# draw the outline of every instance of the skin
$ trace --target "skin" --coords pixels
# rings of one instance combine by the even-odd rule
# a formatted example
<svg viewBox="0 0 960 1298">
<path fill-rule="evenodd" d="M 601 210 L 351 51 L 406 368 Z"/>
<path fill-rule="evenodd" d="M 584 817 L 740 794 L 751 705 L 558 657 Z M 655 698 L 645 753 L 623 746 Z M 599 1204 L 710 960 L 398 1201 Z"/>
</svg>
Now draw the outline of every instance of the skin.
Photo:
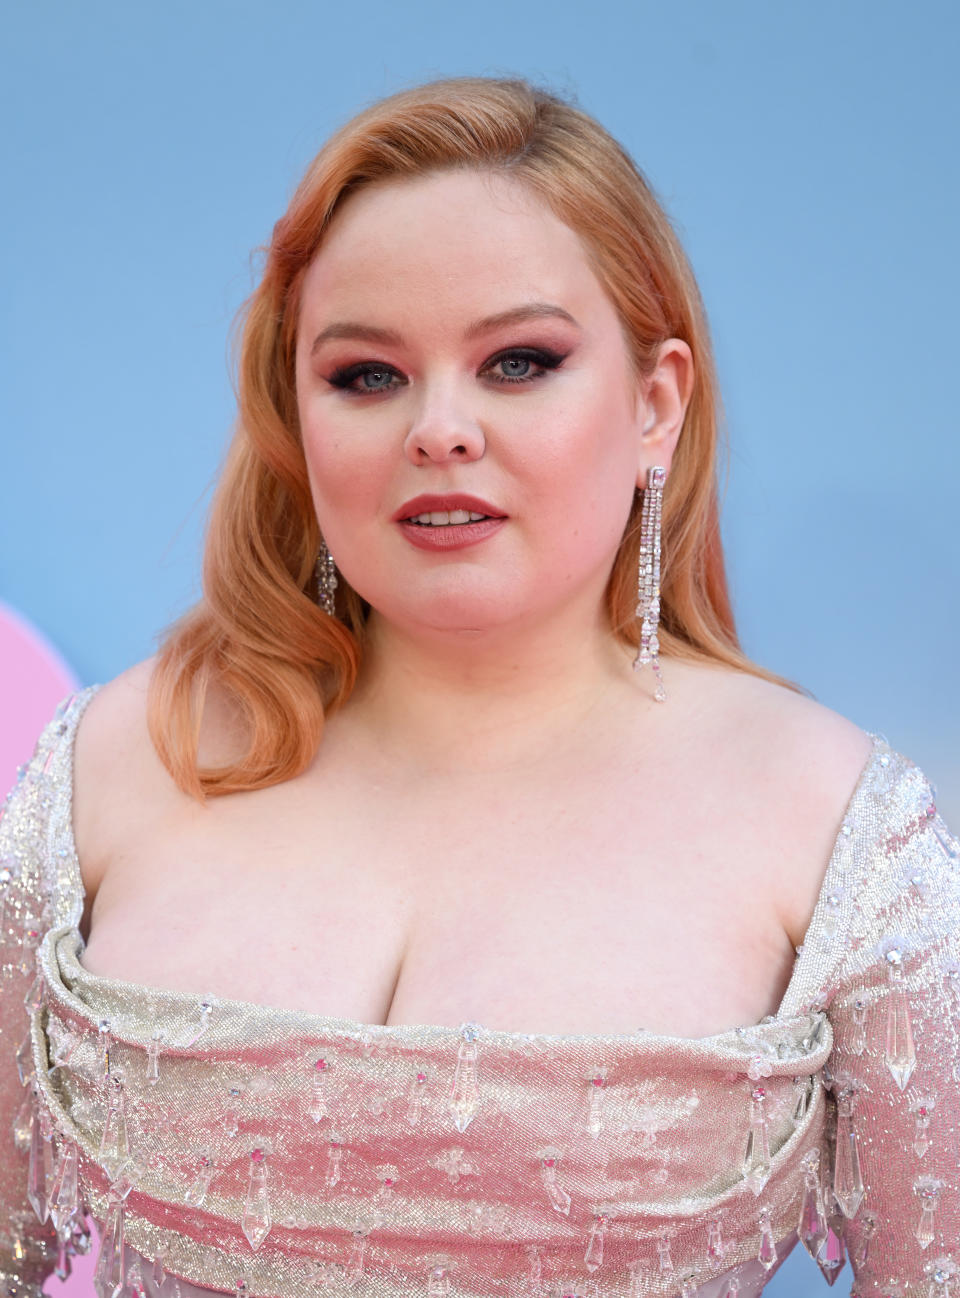
<svg viewBox="0 0 960 1298">
<path fill-rule="evenodd" d="M 693 1038 L 758 1021 L 780 1005 L 844 812 L 871 746 L 861 729 L 809 699 L 745 673 L 662 657 L 668 703 L 656 704 L 650 670 L 638 674 L 604 622 L 603 593 L 634 494 L 654 463 L 670 468 L 691 389 L 691 356 L 684 342 L 667 340 L 646 383 L 633 383 L 623 331 L 576 235 L 512 180 L 462 171 L 374 186 L 354 194 L 339 212 L 304 281 L 296 360 L 299 418 L 318 522 L 342 574 L 371 603 L 371 643 L 353 696 L 330 718 L 311 766 L 284 784 L 199 804 L 177 790 L 151 746 L 144 719 L 149 659 L 104 686 L 85 714 L 77 737 L 74 826 L 86 893 L 83 965 L 106 976 L 374 1023 L 479 1023 L 520 1032 L 655 1032 Z M 496 535 L 467 550 L 427 553 L 412 546 L 391 518 L 401 504 L 423 491 L 478 494 L 509 516 Z M 235 755 L 236 717 L 215 689 L 201 729 L 200 762 L 218 764 Z M 542 318 L 466 335 L 475 320 L 534 301 L 559 305 L 578 322 Z M 315 340 L 329 325 L 347 320 L 397 332 L 401 341 Z M 565 358 L 553 371 L 502 360 L 508 349 L 548 347 Z M 354 396 L 331 383 L 336 369 L 363 362 L 379 374 Z M 540 376 L 512 386 L 493 377 L 534 372 Z"/>
<path fill-rule="evenodd" d="M 693 380 L 691 350 L 677 338 L 663 344 L 654 375 L 638 390 L 618 316 L 588 263 L 578 236 L 514 182 L 493 174 L 455 173 L 369 187 L 342 208 L 304 282 L 297 352 L 298 409 L 311 486 L 320 527 L 342 574 L 372 604 L 372 653 L 353 707 L 364 712 L 382 744 L 444 760 L 451 744 L 469 734 L 472 760 L 481 763 L 543 744 L 543 721 L 531 732 L 531 716 L 562 727 L 602 690 L 629 679 L 629 660 L 607 629 L 601 599 L 637 488 L 655 463 L 669 470 Z M 450 554 L 425 553 L 411 546 L 391 518 L 398 505 L 423 491 L 465 490 L 497 505 L 510 519 L 495 538 Z M 533 301 L 559 304 L 577 320 L 541 319 L 496 328 L 467 343 L 462 337 L 474 320 Z M 560 368 L 519 383 L 497 382 L 513 372 L 499 357 L 509 348 L 545 346 L 566 356 Z M 394 329 L 405 341 L 389 346 L 349 340 L 313 341 L 325 326 L 346 319 Z M 393 371 L 367 381 L 389 391 L 346 393 L 328 381 L 338 367 L 374 361 Z M 517 371 L 536 376 L 541 368 L 531 363 Z"/>
</svg>

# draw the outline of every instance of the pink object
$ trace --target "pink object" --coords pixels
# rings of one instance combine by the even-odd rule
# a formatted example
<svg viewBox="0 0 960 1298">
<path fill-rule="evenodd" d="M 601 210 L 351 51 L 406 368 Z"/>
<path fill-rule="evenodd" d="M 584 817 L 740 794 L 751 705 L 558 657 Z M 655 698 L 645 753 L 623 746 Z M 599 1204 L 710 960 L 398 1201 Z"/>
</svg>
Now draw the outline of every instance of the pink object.
<svg viewBox="0 0 960 1298">
<path fill-rule="evenodd" d="M 423 550 L 446 550 L 461 549 L 477 543 L 498 532 L 507 520 L 501 516 L 471 523 L 441 526 L 426 526 L 411 522 L 401 521 L 398 525 L 403 533 L 414 546 Z"/>
<path fill-rule="evenodd" d="M 448 512 L 454 510 L 464 510 L 483 514 L 494 517 L 506 516 L 499 509 L 480 498 L 462 493 L 446 493 L 441 495 L 437 494 L 421 494 L 409 500 L 397 510 L 393 516 L 394 521 L 402 521 L 425 512 Z"/>
<path fill-rule="evenodd" d="M 11 607 L 0 602 L 0 778 L 0 798 L 14 784 L 18 767 L 29 759 L 39 734 L 52 715 L 57 703 L 65 696 L 79 687 L 75 674 L 41 633 Z"/>
<path fill-rule="evenodd" d="M 14 784 L 18 767 L 30 758 L 36 741 L 60 700 L 79 687 L 75 674 L 49 642 L 25 617 L 0 601 L 0 790 L 0 798 Z M 99 1242 L 95 1224 L 90 1217 L 85 1221 L 93 1236 L 93 1246 L 88 1254 L 73 1257 L 71 1278 L 65 1283 L 50 1275 L 43 1291 L 54 1298 L 95 1298 L 93 1275 Z"/>
<path fill-rule="evenodd" d="M 44 1281 L 43 1292 L 51 1298 L 97 1298 L 93 1280 L 94 1272 L 99 1251 L 100 1241 L 96 1223 L 92 1217 L 84 1216 L 85 1224 L 93 1239 L 89 1253 L 72 1255 L 69 1259 L 71 1270 L 70 1276 L 66 1281 L 62 1281 L 53 1274 Z"/>
</svg>

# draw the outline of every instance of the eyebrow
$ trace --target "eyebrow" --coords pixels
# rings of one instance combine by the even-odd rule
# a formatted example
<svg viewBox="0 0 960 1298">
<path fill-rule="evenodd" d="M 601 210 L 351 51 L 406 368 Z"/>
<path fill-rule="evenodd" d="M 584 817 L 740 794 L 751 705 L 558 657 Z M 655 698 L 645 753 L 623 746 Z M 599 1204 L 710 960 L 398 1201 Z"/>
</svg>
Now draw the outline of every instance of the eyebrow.
<svg viewBox="0 0 960 1298">
<path fill-rule="evenodd" d="M 575 318 L 562 307 L 551 303 L 533 302 L 505 310 L 485 317 L 470 324 L 464 332 L 464 341 L 469 341 L 496 328 L 530 319 L 543 318 L 561 318 L 580 328 Z M 402 336 L 395 331 L 357 322 L 345 321 L 328 325 L 316 335 L 311 348 L 312 356 L 325 341 L 333 339 L 352 339 L 392 345 L 402 345 Z"/>
</svg>

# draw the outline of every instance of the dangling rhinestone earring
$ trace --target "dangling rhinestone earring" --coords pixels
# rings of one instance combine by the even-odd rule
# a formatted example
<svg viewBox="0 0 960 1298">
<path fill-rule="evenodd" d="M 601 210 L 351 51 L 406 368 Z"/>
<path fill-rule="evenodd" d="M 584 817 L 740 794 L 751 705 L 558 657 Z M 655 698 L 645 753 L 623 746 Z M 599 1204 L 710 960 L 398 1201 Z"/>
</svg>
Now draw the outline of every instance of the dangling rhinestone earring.
<svg viewBox="0 0 960 1298">
<path fill-rule="evenodd" d="M 335 617 L 335 592 L 338 585 L 335 562 L 322 537 L 315 567 L 318 599 L 318 603 L 330 617 Z"/>
<path fill-rule="evenodd" d="M 638 572 L 638 601 L 635 615 L 641 620 L 640 645 L 632 666 L 636 671 L 651 662 L 657 679 L 655 701 L 664 702 L 666 698 L 658 656 L 659 650 L 658 629 L 660 613 L 660 569 L 662 497 L 667 472 L 661 465 L 649 468 L 642 506 Z"/>
</svg>

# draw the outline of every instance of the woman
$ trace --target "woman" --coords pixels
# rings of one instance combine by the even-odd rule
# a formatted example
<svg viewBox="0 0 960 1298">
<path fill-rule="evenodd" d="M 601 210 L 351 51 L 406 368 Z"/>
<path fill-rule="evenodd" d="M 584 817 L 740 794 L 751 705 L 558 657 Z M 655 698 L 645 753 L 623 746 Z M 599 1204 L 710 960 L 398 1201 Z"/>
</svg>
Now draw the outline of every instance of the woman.
<svg viewBox="0 0 960 1298">
<path fill-rule="evenodd" d="M 960 1027 L 957 999 L 958 852 L 920 771 L 888 746 L 746 659 L 738 645 L 724 577 L 715 486 L 716 399 L 707 330 L 693 278 L 666 217 L 625 152 L 582 111 L 522 81 L 461 77 L 401 92 L 364 111 L 327 142 L 273 232 L 264 277 L 245 314 L 238 427 L 208 532 L 204 600 L 170 633 L 157 657 L 67 702 L 46 732 L 6 811 L 5 1111 L 28 1158 L 4 1164 L 8 1275 L 33 1293 L 53 1258 L 84 1246 L 83 1209 L 101 1224 L 100 1293 L 399 1294 L 756 1294 L 799 1239 L 831 1284 L 848 1256 L 861 1290 L 948 1295 L 960 1227 L 954 1171 Z"/>
</svg>

